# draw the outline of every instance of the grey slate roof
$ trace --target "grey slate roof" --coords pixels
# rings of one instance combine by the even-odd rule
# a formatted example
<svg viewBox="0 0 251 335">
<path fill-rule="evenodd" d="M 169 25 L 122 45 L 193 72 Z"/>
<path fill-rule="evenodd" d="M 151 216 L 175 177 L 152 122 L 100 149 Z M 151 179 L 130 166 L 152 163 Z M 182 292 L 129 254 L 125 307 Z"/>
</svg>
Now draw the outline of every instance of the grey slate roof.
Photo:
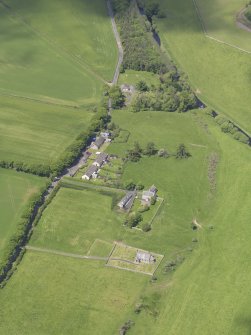
<svg viewBox="0 0 251 335">
<path fill-rule="evenodd" d="M 134 192 L 132 191 L 128 192 L 127 193 L 121 200 L 118 204 L 119 207 L 125 207 L 126 205 L 130 200 L 134 194 Z"/>
<path fill-rule="evenodd" d="M 95 162 L 96 162 L 100 165 L 107 160 L 108 156 L 108 154 L 102 152 L 101 154 L 100 152 L 99 156 L 98 154 L 96 159 Z"/>
<path fill-rule="evenodd" d="M 84 174 L 90 178 L 94 173 L 98 171 L 98 167 L 94 166 L 95 165 L 91 165 L 88 169 L 86 173 Z"/>
<path fill-rule="evenodd" d="M 157 193 L 158 189 L 154 186 L 156 185 L 152 185 L 149 190 L 149 191 L 153 193 Z"/>
<path fill-rule="evenodd" d="M 105 142 L 105 138 L 101 136 L 97 138 L 94 144 L 99 148 L 101 147 L 101 145 Z"/>
</svg>

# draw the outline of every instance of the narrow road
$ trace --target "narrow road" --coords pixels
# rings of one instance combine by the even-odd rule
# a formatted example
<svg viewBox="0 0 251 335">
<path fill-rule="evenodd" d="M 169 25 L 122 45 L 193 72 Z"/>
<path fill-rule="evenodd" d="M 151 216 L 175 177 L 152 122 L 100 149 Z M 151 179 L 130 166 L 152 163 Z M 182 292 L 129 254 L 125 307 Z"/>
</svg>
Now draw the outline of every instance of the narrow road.
<svg viewBox="0 0 251 335">
<path fill-rule="evenodd" d="M 116 85 L 118 81 L 120 71 L 120 67 L 123 61 L 123 50 L 122 45 L 119 34 L 117 28 L 116 21 L 115 23 L 114 15 L 112 7 L 110 0 L 108 0 L 107 3 L 108 13 L 111 19 L 112 27 L 113 31 L 116 41 L 119 53 L 118 61 L 117 64 L 112 82 L 113 85 Z"/>
</svg>

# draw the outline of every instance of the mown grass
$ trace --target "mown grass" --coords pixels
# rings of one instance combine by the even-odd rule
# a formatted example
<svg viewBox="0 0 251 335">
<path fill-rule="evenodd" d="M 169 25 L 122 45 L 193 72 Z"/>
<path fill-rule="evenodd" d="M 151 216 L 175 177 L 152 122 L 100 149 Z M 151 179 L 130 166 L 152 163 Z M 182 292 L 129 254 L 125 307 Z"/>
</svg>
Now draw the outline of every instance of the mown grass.
<svg viewBox="0 0 251 335">
<path fill-rule="evenodd" d="M 67 101 L 95 103 L 100 94 L 103 83 L 103 78 L 109 80 L 111 79 L 116 61 L 117 49 L 112 33 L 111 24 L 106 9 L 106 4 L 99 0 L 89 2 L 75 1 L 70 4 L 66 1 L 44 1 L 40 4 L 28 0 L 21 3 L 19 2 L 7 1 L 8 8 L 1 3 L 0 24 L 1 33 L 0 69 L 1 73 L 0 86 L 0 91 L 10 94 L 14 94 L 48 100 L 56 99 L 63 102 Z"/>
<path fill-rule="evenodd" d="M 155 85 L 159 84 L 159 76 L 153 73 L 142 71 L 126 70 L 125 72 L 120 74 L 119 80 L 119 84 L 121 85 L 124 84 L 133 85 L 135 86 L 138 82 L 142 80 L 146 82 L 147 82 L 148 85 Z"/>
<path fill-rule="evenodd" d="M 149 279 L 145 276 L 105 267 L 104 262 L 72 259 L 49 254 L 44 254 L 28 251 L 18 269 L 5 288 L 0 293 L 1 301 L 4 307 L 0 312 L 0 330 L 1 334 L 40 335 L 46 334 L 55 335 L 62 334 L 105 335 L 116 334 L 127 319 L 127 313 L 134 305 L 138 295 L 144 288 Z M 12 309 L 15 304 L 15 311 Z"/>
<path fill-rule="evenodd" d="M 70 145 L 80 132 L 86 129 L 92 116 L 90 112 L 88 112 L 84 109 L 73 109 L 50 105 L 14 98 L 2 97 L 0 105 L 0 160 L 17 161 L 32 163 L 44 163 L 50 164 L 56 161 L 64 150 Z"/>
<path fill-rule="evenodd" d="M 217 110 L 222 113 L 226 114 L 243 128 L 250 132 L 251 127 L 249 107 L 251 103 L 250 89 L 251 85 L 250 75 L 251 59 L 250 55 L 206 38 L 202 32 L 201 25 L 198 19 L 192 0 L 186 1 L 179 0 L 174 2 L 169 0 L 167 1 L 161 1 L 162 8 L 167 14 L 167 18 L 159 20 L 157 22 L 163 47 L 167 49 L 179 66 L 188 74 L 191 84 L 201 98 Z M 215 11 L 214 7 L 215 1 L 209 1 L 207 7 L 212 3 L 211 9 Z M 243 2 L 239 2 L 240 8 Z M 228 8 L 226 3 L 225 11 Z M 231 36 L 231 29 L 229 33 Z"/>
<path fill-rule="evenodd" d="M 21 5 L 19 1 L 9 1 L 12 10 L 17 12 L 30 26 L 49 41 L 51 45 L 63 51 L 82 68 L 86 70 L 90 70 L 107 80 L 112 80 L 117 58 L 117 47 L 112 31 L 111 24 L 107 9 L 106 2 L 101 0 L 88 1 L 74 0 L 70 2 L 66 0 L 57 0 L 52 2 L 48 0 L 38 3 L 28 0 L 24 0 Z M 55 14 L 57 18 L 55 21 Z"/>
<path fill-rule="evenodd" d="M 33 194 L 38 192 L 40 188 L 44 185 L 45 179 L 38 177 L 21 173 L 16 172 L 11 170 L 0 169 L 0 211 L 1 215 L 0 226 L 0 257 L 3 250 L 11 235 L 11 234 L 15 232 L 16 226 L 29 199 Z"/>
</svg>

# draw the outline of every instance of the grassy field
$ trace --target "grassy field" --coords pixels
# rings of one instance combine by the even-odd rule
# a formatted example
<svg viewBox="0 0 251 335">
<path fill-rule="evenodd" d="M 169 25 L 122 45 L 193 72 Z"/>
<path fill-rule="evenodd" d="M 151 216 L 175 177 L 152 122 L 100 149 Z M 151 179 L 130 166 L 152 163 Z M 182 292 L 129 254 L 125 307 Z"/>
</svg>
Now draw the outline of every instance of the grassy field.
<svg viewBox="0 0 251 335">
<path fill-rule="evenodd" d="M 251 317 L 250 300 L 250 281 L 251 273 L 248 264 L 251 255 L 249 246 L 251 238 L 250 217 L 250 157 L 250 149 L 234 141 L 229 137 L 221 133 L 212 126 L 211 131 L 220 144 L 221 158 L 218 173 L 217 191 L 215 199 L 204 213 L 201 223 L 202 227 L 198 234 L 199 246 L 194 252 L 192 257 L 179 268 L 165 292 L 165 296 L 159 306 L 160 312 L 157 322 L 153 323 L 143 313 L 138 319 L 131 334 L 146 334 L 145 329 L 149 329 L 147 334 L 161 335 L 168 330 L 168 334 L 175 335 L 183 334 L 190 335 L 198 335 L 225 334 L 230 335 L 241 334 L 246 335 L 250 334 L 250 321 Z M 212 225 L 214 230 L 208 229 Z"/>
<path fill-rule="evenodd" d="M 3 250 L 11 234 L 15 231 L 17 223 L 23 211 L 25 206 L 31 195 L 39 191 L 39 188 L 43 186 L 46 180 L 35 176 L 15 172 L 10 170 L 0 169 L 0 211 L 1 215 L 0 234 L 0 257 Z"/>
<path fill-rule="evenodd" d="M 198 6 L 207 31 L 209 35 L 217 38 L 218 39 L 236 46 L 248 51 L 251 51 L 250 43 L 251 41 L 251 33 L 239 28 L 236 24 L 236 16 L 239 11 L 246 6 L 246 1 L 240 0 L 215 0 L 210 2 L 203 0 L 196 0 Z"/>
<path fill-rule="evenodd" d="M 158 75 L 149 72 L 141 71 L 127 70 L 119 76 L 119 82 L 120 86 L 122 84 L 134 85 L 135 86 L 138 82 L 142 80 L 146 82 L 150 85 L 152 84 L 155 85 L 159 84 L 159 79 Z"/>
<path fill-rule="evenodd" d="M 0 160 L 19 161 L 30 163 L 45 163 L 49 164 L 56 161 L 65 148 L 72 143 L 75 137 L 82 131 L 86 129 L 92 116 L 91 113 L 83 109 L 75 109 L 65 108 L 14 98 L 2 97 L 0 105 Z"/>
<path fill-rule="evenodd" d="M 120 328 L 127 319 L 128 311 L 133 308 L 141 291 L 142 291 L 150 278 L 130 272 L 105 267 L 103 262 L 97 261 L 79 260 L 52 255 L 38 253 L 29 251 L 25 256 L 17 271 L 8 284 L 0 293 L 1 302 L 5 307 L 0 310 L 0 333 L 12 335 L 16 334 L 23 335 L 55 335 L 62 334 L 105 335 L 118 334 Z"/>
<path fill-rule="evenodd" d="M 117 49 L 115 39 L 112 32 L 110 19 L 108 16 L 106 2 L 101 0 L 88 1 L 74 0 L 70 2 L 66 0 L 57 0 L 52 2 L 47 0 L 42 3 L 38 4 L 30 0 L 26 0 L 21 3 L 17 1 L 8 1 L 13 11 L 15 11 L 41 36 L 45 38 L 50 44 L 64 52 L 82 68 L 88 72 L 90 70 L 107 80 L 112 80 L 117 58 Z M 58 19 L 55 22 L 55 13 Z"/>
<path fill-rule="evenodd" d="M 40 4 L 27 0 L 21 3 L 17 1 L 7 1 L 5 5 L 1 2 L 0 21 L 1 36 L 0 67 L 1 78 L 0 83 L 0 92 L 32 97 L 44 100 L 55 100 L 60 102 L 73 101 L 80 103 L 94 103 L 99 96 L 103 84 L 102 80 L 111 80 L 116 62 L 117 54 L 116 45 L 112 33 L 111 24 L 107 13 L 105 1 L 97 0 L 90 2 L 76 0 L 70 3 L 66 1 L 44 1 Z M 57 14 L 57 20 L 54 19 Z"/>
<path fill-rule="evenodd" d="M 103 195 L 91 190 L 85 190 L 81 191 L 66 188 L 62 188 L 56 196 L 53 202 L 45 211 L 41 219 L 33 234 L 30 244 L 36 246 L 71 252 L 77 253 L 86 254 L 96 238 L 112 242 L 114 237 L 123 238 L 124 231 L 121 227 L 123 217 L 118 216 L 111 208 L 112 204 L 112 197 L 108 195 Z"/>
<path fill-rule="evenodd" d="M 251 55 L 239 51 L 233 48 L 218 43 L 209 39 L 204 36 L 192 0 L 186 1 L 179 0 L 174 2 L 170 0 L 161 2 L 163 10 L 167 11 L 167 18 L 158 20 L 157 24 L 159 29 L 163 47 L 166 48 L 177 63 L 188 75 L 192 85 L 200 97 L 220 112 L 224 113 L 251 133 L 251 121 L 249 109 L 251 102 L 250 90 L 251 88 L 250 76 L 251 60 Z M 216 4 L 220 3 L 220 0 L 208 1 L 199 0 L 202 6 L 205 2 L 207 8 L 211 7 L 214 18 Z M 226 31 L 223 29 L 226 34 L 232 35 L 232 30 Z M 243 1 L 239 1 L 239 7 L 243 6 Z M 222 15 L 228 9 L 228 5 L 226 5 Z M 233 1 L 230 1 L 230 11 L 232 7 Z"/>
</svg>

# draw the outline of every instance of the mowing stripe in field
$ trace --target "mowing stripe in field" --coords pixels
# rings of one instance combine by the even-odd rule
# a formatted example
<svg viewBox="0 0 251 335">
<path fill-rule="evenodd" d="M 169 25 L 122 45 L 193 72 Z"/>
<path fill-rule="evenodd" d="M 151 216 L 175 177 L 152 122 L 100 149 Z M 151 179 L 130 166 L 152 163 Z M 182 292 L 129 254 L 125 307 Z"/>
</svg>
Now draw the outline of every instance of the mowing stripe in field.
<svg viewBox="0 0 251 335">
<path fill-rule="evenodd" d="M 93 256 L 83 255 L 71 253 L 64 252 L 56 250 L 43 248 L 36 247 L 30 246 L 26 246 L 25 249 L 28 250 L 39 252 L 52 254 L 61 256 L 74 258 L 83 259 L 100 260 L 108 261 L 108 257 L 103 257 Z"/>
</svg>

